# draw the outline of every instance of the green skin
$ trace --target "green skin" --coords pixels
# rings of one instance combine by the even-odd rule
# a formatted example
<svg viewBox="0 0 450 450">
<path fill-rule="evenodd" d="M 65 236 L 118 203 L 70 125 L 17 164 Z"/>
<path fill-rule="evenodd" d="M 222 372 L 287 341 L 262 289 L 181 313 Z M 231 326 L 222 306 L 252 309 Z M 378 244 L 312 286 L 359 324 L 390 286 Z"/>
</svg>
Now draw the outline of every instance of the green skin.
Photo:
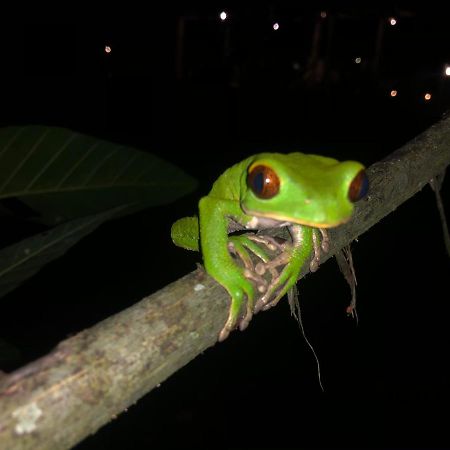
<svg viewBox="0 0 450 450">
<path fill-rule="evenodd" d="M 287 226 L 294 242 L 284 253 L 286 263 L 280 275 L 271 286 L 270 294 L 276 293 L 276 298 L 269 300 L 267 292 L 265 300 L 256 305 L 256 311 L 272 306 L 296 283 L 302 268 L 317 248 L 317 229 L 335 227 L 349 220 L 353 211 L 353 204 L 348 197 L 349 186 L 357 174 L 364 169 L 363 165 L 354 161 L 339 162 L 334 159 L 317 155 L 297 153 L 284 154 L 272 153 L 261 153 L 250 157 L 230 167 L 216 180 L 209 194 L 199 201 L 199 217 L 188 217 L 178 220 L 172 227 L 172 238 L 175 244 L 189 250 L 201 251 L 206 271 L 227 290 L 231 297 L 231 304 L 227 321 L 218 339 L 223 340 L 239 323 L 241 330 L 247 326 L 255 310 L 255 286 L 245 275 L 245 270 L 236 263 L 229 251 L 230 241 L 240 249 L 246 247 L 253 251 L 255 244 L 244 236 L 229 236 L 228 232 L 242 229 L 257 230 Z M 279 193 L 269 199 L 259 199 L 247 185 L 248 169 L 257 165 L 265 165 L 275 171 L 280 181 Z M 247 298 L 245 316 L 241 311 Z M 261 250 L 261 259 L 267 260 Z M 237 252 L 242 256 L 246 252 Z"/>
</svg>

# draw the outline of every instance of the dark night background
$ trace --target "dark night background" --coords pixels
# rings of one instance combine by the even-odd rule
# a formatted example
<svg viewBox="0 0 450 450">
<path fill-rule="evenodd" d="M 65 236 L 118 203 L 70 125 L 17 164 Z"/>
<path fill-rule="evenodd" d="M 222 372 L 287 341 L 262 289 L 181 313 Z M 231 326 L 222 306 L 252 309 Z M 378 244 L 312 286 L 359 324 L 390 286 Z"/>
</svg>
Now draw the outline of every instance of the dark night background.
<svg viewBox="0 0 450 450">
<path fill-rule="evenodd" d="M 163 9 L 152 5 L 140 22 L 97 20 L 89 22 L 36 21 L 1 29 L 2 70 L 0 125 L 31 124 L 57 125 L 152 152 L 184 169 L 200 181 L 197 191 L 177 202 L 107 223 L 1 301 L 0 337 L 17 350 L 0 363 L 9 372 L 47 353 L 61 340 L 121 310 L 193 269 L 200 257 L 172 246 L 169 225 L 181 216 L 194 213 L 198 199 L 225 168 L 251 154 L 263 151 L 302 151 L 361 161 L 367 166 L 384 157 L 440 119 L 450 106 L 450 77 L 445 77 L 445 65 L 450 63 L 450 29 L 446 12 L 425 2 L 420 8 L 400 2 L 382 6 L 357 6 L 359 2 L 338 4 L 264 1 L 240 5 L 180 6 Z M 109 424 L 77 446 L 77 450 L 120 448 L 199 447 L 332 447 L 425 448 L 448 447 L 449 370 L 448 366 L 448 264 L 433 192 L 427 187 L 363 235 L 352 247 L 358 283 L 358 326 L 344 314 L 351 295 L 333 260 L 298 285 L 305 329 L 320 359 L 325 393 L 320 392 L 314 359 L 284 301 L 273 311 L 256 316 L 246 333 L 235 332 L 227 341 L 205 352 Z M 41 230 L 18 219 L 2 223 L 1 244 L 6 245 Z M 448 211 L 449 181 L 443 187 L 443 199 Z M 221 10 L 229 13 L 225 22 L 219 19 Z"/>
</svg>

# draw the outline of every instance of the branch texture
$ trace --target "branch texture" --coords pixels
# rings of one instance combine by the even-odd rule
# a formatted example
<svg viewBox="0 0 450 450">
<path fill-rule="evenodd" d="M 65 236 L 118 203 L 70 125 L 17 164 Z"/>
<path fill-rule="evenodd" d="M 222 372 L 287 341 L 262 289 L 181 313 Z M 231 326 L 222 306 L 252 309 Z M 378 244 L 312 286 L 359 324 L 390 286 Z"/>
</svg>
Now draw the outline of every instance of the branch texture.
<svg viewBox="0 0 450 450">
<path fill-rule="evenodd" d="M 133 306 L 62 342 L 48 355 L 0 379 L 0 449 L 65 449 L 70 448 L 111 420 L 200 353 L 216 343 L 218 334 L 227 318 L 228 296 L 225 290 L 201 270 L 197 270 L 144 299 Z M 436 175 L 442 173 L 450 162 L 450 119 L 444 119 L 382 161 L 375 164 L 367 170 L 370 182 L 370 195 L 358 204 L 351 222 L 333 231 L 330 252 L 323 257 L 322 262 L 348 244 L 424 187 Z"/>
</svg>

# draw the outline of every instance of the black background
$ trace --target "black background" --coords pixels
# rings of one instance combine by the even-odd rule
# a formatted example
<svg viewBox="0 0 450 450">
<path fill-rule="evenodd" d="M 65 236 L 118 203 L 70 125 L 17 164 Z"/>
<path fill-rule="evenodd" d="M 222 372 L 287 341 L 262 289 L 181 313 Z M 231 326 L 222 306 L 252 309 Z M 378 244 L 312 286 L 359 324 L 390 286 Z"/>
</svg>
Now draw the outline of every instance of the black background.
<svg viewBox="0 0 450 450">
<path fill-rule="evenodd" d="M 2 29 L 1 125 L 36 123 L 61 126 L 156 153 L 198 178 L 200 185 L 195 193 L 178 202 L 107 223 L 1 301 L 0 336 L 19 351 L 1 363 L 8 372 L 50 351 L 59 341 L 119 311 L 195 268 L 200 257 L 172 246 L 169 226 L 178 218 L 195 212 L 199 196 L 206 194 L 213 180 L 227 167 L 250 154 L 263 151 L 303 151 L 362 161 L 367 166 L 381 159 L 440 119 L 448 108 L 450 83 L 443 75 L 444 64 L 450 61 L 449 30 L 445 13 L 437 7 L 419 8 L 403 4 L 369 7 L 341 3 L 339 7 L 262 2 L 236 7 L 224 5 L 163 8 L 152 5 L 144 20 L 36 21 Z M 344 314 L 350 298 L 349 290 L 333 259 L 299 284 L 304 327 L 320 359 L 325 393 L 319 389 L 315 362 L 285 301 L 268 313 L 258 315 L 245 333 L 234 332 L 227 341 L 205 352 L 112 422 L 79 445 L 79 449 L 189 447 L 448 447 L 449 370 L 448 366 L 448 263 L 433 193 L 428 186 L 363 235 L 352 247 L 358 282 L 358 326 Z M 321 9 L 335 22 L 329 53 L 326 42 L 329 24 L 323 24 L 320 56 L 328 58 L 323 80 L 306 78 L 314 27 Z M 2 224 L 1 243 L 6 245 L 39 230 L 18 220 Z M 385 26 L 379 70 L 373 70 L 377 26 L 391 16 L 399 18 L 396 27 Z M 177 72 L 177 26 L 180 17 L 186 18 L 182 64 Z M 223 8 L 230 14 L 223 24 L 217 16 Z M 443 190 L 444 204 L 448 204 L 448 181 Z M 433 94 L 431 102 L 423 101 L 425 91 Z M 274 33 L 271 26 L 277 20 L 281 28 Z M 389 97 L 392 89 L 399 90 L 396 98 Z M 104 53 L 105 45 L 111 45 L 111 54 Z"/>
</svg>

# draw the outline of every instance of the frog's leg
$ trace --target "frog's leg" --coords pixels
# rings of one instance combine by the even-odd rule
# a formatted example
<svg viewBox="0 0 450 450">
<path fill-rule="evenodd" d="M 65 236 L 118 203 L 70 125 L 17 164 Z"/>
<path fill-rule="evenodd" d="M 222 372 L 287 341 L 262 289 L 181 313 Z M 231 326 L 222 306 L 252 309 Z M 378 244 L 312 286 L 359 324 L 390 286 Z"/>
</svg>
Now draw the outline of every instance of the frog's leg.
<svg viewBox="0 0 450 450">
<path fill-rule="evenodd" d="M 178 246 L 190 250 L 195 251 L 199 251 L 199 224 L 197 216 L 192 216 L 190 217 L 185 217 L 178 220 L 172 225 L 171 230 L 171 235 L 173 242 Z"/>
<path fill-rule="evenodd" d="M 251 319 L 253 314 L 254 300 L 255 296 L 253 284 L 245 277 L 244 269 L 238 266 L 228 251 L 228 217 L 242 217 L 242 211 L 237 201 L 212 198 L 206 196 L 199 201 L 200 233 L 200 240 L 205 268 L 210 275 L 227 290 L 231 298 L 231 303 L 227 320 L 219 336 L 219 340 L 223 341 L 238 324 L 242 330 L 247 326 Z M 246 314 L 242 318 L 241 311 L 243 302 L 246 296 L 247 303 Z"/>
<path fill-rule="evenodd" d="M 259 263 L 256 267 L 257 273 L 261 275 L 267 270 L 272 270 L 272 280 L 269 287 L 266 292 L 256 303 L 255 312 L 261 310 L 266 310 L 276 305 L 279 301 L 296 282 L 300 274 L 301 269 L 313 250 L 313 257 L 310 262 L 310 270 L 313 271 L 317 270 L 321 256 L 322 251 L 328 251 L 329 245 L 329 241 L 328 236 L 325 230 L 319 229 L 322 236 L 322 241 L 319 237 L 319 230 L 308 227 L 297 225 L 293 225 L 289 227 L 293 242 L 291 246 L 286 246 L 284 251 L 276 258 L 266 264 Z M 277 266 L 285 265 L 280 274 L 275 270 Z M 273 273 L 274 269 L 276 272 L 275 277 Z"/>
<path fill-rule="evenodd" d="M 265 266 L 268 266 L 273 263 L 278 266 L 285 265 L 280 275 L 272 278 L 272 281 L 265 295 L 258 300 L 255 310 L 257 313 L 260 309 L 266 310 L 276 305 L 281 298 L 294 286 L 302 268 L 305 262 L 313 251 L 313 256 L 310 262 L 310 271 L 313 272 L 317 270 L 321 258 L 322 252 L 327 252 L 329 249 L 329 238 L 325 229 L 319 229 L 294 225 L 289 227 L 293 242 L 291 247 L 287 247 L 287 251 L 281 254 L 276 258 Z M 257 267 L 258 273 L 264 272 L 264 270 L 271 267 Z M 319 238 L 319 231 L 322 235 L 322 239 Z M 275 295 L 273 299 L 269 298 Z"/>
<path fill-rule="evenodd" d="M 279 243 L 274 237 L 266 235 L 258 234 L 250 234 L 249 236 L 248 234 L 248 239 L 252 240 L 252 241 L 264 244 L 269 250 L 273 251 L 280 250 L 284 250 L 285 244 L 283 243 Z"/>
<path fill-rule="evenodd" d="M 238 256 L 244 264 L 246 269 L 244 273 L 246 277 L 254 282 L 259 293 L 265 293 L 269 286 L 269 281 L 271 282 L 279 277 L 279 272 L 276 268 L 281 265 L 286 265 L 289 260 L 290 253 L 286 252 L 286 247 L 291 247 L 290 243 L 284 240 L 280 241 L 273 237 L 266 235 L 244 234 L 229 237 L 229 250 Z M 254 263 L 247 250 L 248 249 L 262 261 Z M 270 271 L 270 278 L 261 276 Z M 271 256 L 267 255 L 266 247 L 270 251 Z M 274 252 L 279 254 L 275 259 L 273 256 Z"/>
<path fill-rule="evenodd" d="M 277 265 L 286 264 L 280 274 L 273 280 L 267 291 L 257 302 L 255 309 L 256 312 L 262 309 L 265 310 L 277 304 L 278 302 L 296 282 L 299 276 L 301 269 L 310 256 L 313 249 L 313 229 L 307 226 L 295 225 L 291 225 L 289 228 L 293 241 L 291 246 L 285 248 L 287 249 L 272 262 Z"/>
<path fill-rule="evenodd" d="M 247 250 L 249 250 L 261 260 L 266 264 L 270 259 L 270 257 L 264 249 L 260 246 L 254 242 L 253 235 L 247 234 L 242 235 L 235 235 L 229 236 L 229 249 L 238 255 L 243 261 L 246 267 L 253 267 L 253 264 Z M 267 245 L 270 250 L 273 250 L 273 246 Z M 261 241 L 255 241 L 258 242 L 263 242 Z"/>
<path fill-rule="evenodd" d="M 276 305 L 278 302 L 296 282 L 304 264 L 313 251 L 313 257 L 310 262 L 310 272 L 317 270 L 320 260 L 322 252 L 327 252 L 329 248 L 329 238 L 326 230 L 313 228 L 297 225 L 293 225 L 289 227 L 293 242 L 291 246 L 286 246 L 286 250 L 273 260 L 264 265 L 259 263 L 256 268 L 257 273 L 262 275 L 266 269 L 272 270 L 281 265 L 285 266 L 280 274 L 273 277 L 270 285 L 263 297 L 258 300 L 254 311 L 266 310 Z M 318 237 L 319 231 L 322 235 L 322 240 Z"/>
<path fill-rule="evenodd" d="M 256 284 L 257 290 L 261 293 L 266 292 L 269 283 L 260 275 L 255 270 L 255 266 L 251 257 L 250 258 L 249 250 L 265 263 L 267 263 L 270 259 L 270 258 L 266 251 L 256 244 L 246 235 L 236 235 L 232 236 L 229 236 L 228 245 L 228 250 L 233 254 L 237 255 L 244 265 L 245 269 L 244 274 L 247 279 L 251 280 Z M 247 308 L 249 308 L 251 304 L 247 303 Z M 248 311 L 247 314 L 251 314 Z"/>
</svg>

